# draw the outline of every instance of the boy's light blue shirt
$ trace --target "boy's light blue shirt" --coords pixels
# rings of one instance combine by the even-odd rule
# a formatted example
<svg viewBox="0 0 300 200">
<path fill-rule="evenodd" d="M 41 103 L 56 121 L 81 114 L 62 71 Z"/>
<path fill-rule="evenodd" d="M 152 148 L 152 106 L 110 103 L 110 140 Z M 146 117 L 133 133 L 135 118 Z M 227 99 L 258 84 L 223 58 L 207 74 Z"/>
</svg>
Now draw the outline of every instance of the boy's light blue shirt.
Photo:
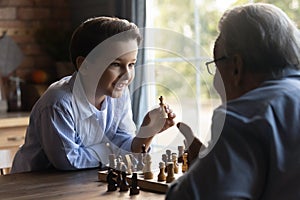
<svg viewBox="0 0 300 200">
<path fill-rule="evenodd" d="M 136 128 L 132 119 L 132 113 L 130 97 L 128 87 L 120 98 L 116 98 L 106 97 L 101 110 L 97 110 L 94 106 L 87 102 L 86 97 L 75 93 L 82 90 L 75 81 L 79 80 L 74 72 L 73 76 L 66 77 L 51 85 L 35 105 L 31 112 L 30 121 L 26 134 L 25 142 L 15 156 L 11 173 L 48 169 L 53 167 L 63 170 L 68 170 L 98 167 L 100 162 L 104 164 L 108 163 L 108 155 L 112 153 L 119 154 L 124 154 L 130 151 L 132 142 Z M 109 148 L 106 143 L 110 144 Z M 74 83 L 76 84 L 73 90 Z"/>
</svg>

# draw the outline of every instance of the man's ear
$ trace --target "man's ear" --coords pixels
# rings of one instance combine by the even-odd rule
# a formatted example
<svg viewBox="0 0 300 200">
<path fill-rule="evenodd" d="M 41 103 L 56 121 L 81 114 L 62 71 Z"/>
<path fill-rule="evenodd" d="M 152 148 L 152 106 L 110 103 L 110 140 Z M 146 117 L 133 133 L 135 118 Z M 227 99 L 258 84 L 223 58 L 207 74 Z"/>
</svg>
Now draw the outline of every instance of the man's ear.
<svg viewBox="0 0 300 200">
<path fill-rule="evenodd" d="M 79 69 L 85 58 L 86 57 L 80 56 L 79 55 L 76 59 L 76 65 L 77 69 Z"/>
<path fill-rule="evenodd" d="M 233 76 L 235 80 L 234 81 L 235 85 L 238 86 L 241 82 L 244 71 L 244 67 L 243 60 L 240 54 L 234 54 L 232 57 L 232 61 L 234 65 Z"/>
</svg>

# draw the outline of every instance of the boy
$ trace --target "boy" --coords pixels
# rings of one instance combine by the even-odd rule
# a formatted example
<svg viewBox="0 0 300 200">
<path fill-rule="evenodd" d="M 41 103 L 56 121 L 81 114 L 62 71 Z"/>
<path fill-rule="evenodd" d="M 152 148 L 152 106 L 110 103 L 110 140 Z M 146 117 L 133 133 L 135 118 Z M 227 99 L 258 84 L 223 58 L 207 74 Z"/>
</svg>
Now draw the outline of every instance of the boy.
<svg viewBox="0 0 300 200">
<path fill-rule="evenodd" d="M 128 86 L 134 78 L 134 67 L 141 38 L 137 26 L 125 20 L 108 17 L 97 17 L 88 20 L 81 24 L 73 33 L 70 44 L 70 58 L 78 70 L 72 76 L 66 77 L 51 85 L 38 101 L 31 112 L 30 123 L 26 135 L 25 143 L 16 154 L 13 164 L 12 173 L 47 169 L 52 168 L 63 170 L 71 170 L 98 167 L 100 162 L 103 166 L 108 163 L 108 155 L 112 153 L 123 154 L 130 152 L 140 153 L 144 143 L 148 149 L 154 135 L 174 125 L 175 114 L 167 107 L 168 119 L 161 119 L 161 109 L 155 109 L 149 112 L 144 119 L 141 128 L 135 137 L 135 126 L 132 120 L 132 111 Z"/>
</svg>

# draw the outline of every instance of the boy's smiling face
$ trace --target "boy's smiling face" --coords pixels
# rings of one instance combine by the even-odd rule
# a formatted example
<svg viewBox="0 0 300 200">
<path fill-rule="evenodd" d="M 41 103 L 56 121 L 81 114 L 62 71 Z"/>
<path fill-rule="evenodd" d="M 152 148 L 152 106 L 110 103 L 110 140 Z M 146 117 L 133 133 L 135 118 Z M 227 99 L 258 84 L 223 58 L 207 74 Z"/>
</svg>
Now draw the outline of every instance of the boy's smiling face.
<svg viewBox="0 0 300 200">
<path fill-rule="evenodd" d="M 133 40 L 117 41 L 112 40 L 100 44 L 89 54 L 87 58 L 81 57 L 79 64 L 80 68 L 79 69 L 80 79 L 83 85 L 84 91 L 85 89 L 85 94 L 90 102 L 98 108 L 101 104 L 105 98 L 105 96 L 109 96 L 115 98 L 121 97 L 123 93 L 125 88 L 131 83 L 133 79 L 135 74 L 135 70 L 134 66 L 136 62 L 137 58 L 138 50 L 138 45 L 136 39 L 131 39 Z"/>
<path fill-rule="evenodd" d="M 135 65 L 138 51 L 134 50 L 123 55 L 114 60 L 106 69 L 103 73 L 99 82 L 97 89 L 97 94 L 99 95 L 103 95 L 110 96 L 114 98 L 117 98 L 121 96 L 124 90 L 132 81 L 134 77 L 135 73 Z"/>
</svg>

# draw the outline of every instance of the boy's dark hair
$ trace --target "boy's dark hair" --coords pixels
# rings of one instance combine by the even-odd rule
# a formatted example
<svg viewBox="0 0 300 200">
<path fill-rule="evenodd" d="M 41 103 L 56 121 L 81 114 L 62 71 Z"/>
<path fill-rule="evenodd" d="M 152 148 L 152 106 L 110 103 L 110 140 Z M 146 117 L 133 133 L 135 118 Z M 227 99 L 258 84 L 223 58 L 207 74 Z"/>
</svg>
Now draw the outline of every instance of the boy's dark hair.
<svg viewBox="0 0 300 200">
<path fill-rule="evenodd" d="M 141 38 L 138 27 L 134 24 L 124 19 L 120 19 L 115 17 L 94 17 L 96 18 L 91 18 L 82 23 L 73 33 L 71 38 L 69 50 L 70 54 L 70 58 L 75 67 L 77 68 L 76 63 L 76 58 L 79 56 L 87 57 L 88 54 L 99 44 L 105 40 L 113 36 L 122 32 L 129 31 L 129 34 L 125 34 L 128 36 L 128 39 L 136 39 L 139 46 Z"/>
</svg>

